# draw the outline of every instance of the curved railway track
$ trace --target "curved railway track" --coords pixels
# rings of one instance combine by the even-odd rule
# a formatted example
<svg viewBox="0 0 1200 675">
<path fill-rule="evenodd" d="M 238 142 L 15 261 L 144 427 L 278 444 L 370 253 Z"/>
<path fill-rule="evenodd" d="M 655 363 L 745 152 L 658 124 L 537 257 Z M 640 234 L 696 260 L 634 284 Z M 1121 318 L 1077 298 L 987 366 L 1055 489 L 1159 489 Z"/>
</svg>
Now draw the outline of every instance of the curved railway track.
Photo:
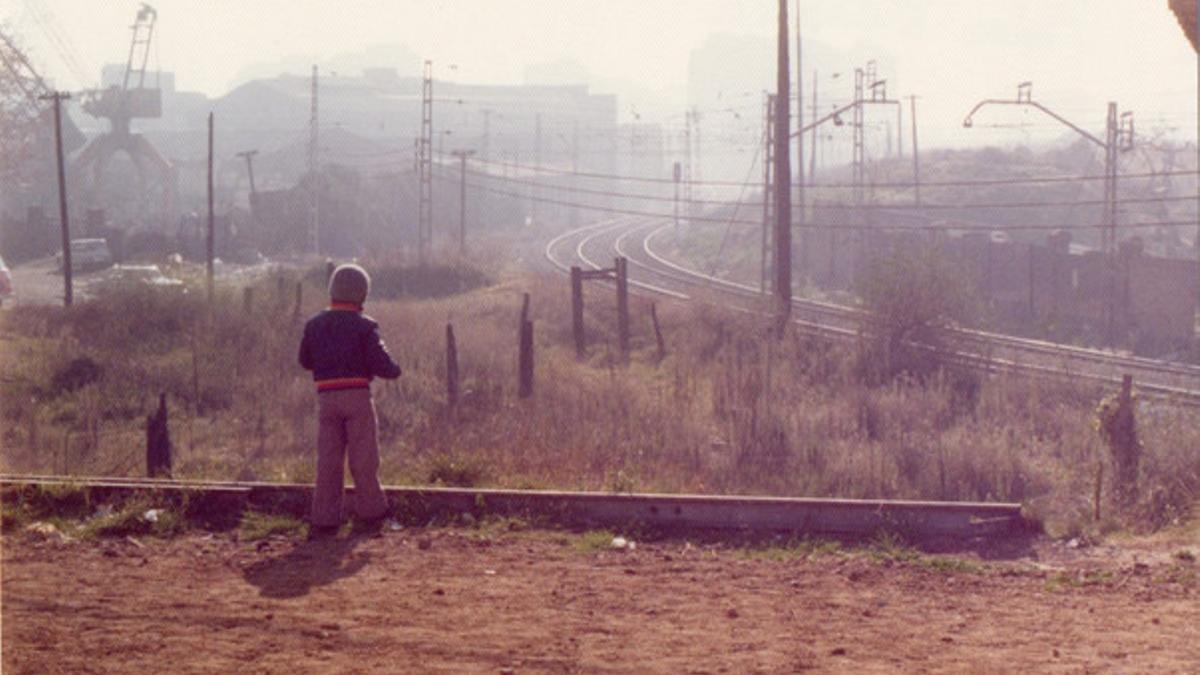
<svg viewBox="0 0 1200 675">
<path fill-rule="evenodd" d="M 673 227 L 670 220 L 657 218 L 623 217 L 605 220 L 558 235 L 545 245 L 545 256 L 558 269 L 566 273 L 575 264 L 590 270 L 610 266 L 613 256 L 625 256 L 629 261 L 630 285 L 643 292 L 688 302 L 703 294 L 741 312 L 767 313 L 770 301 L 756 287 L 717 277 L 668 258 L 661 251 L 660 238 Z M 1200 406 L 1200 367 L 972 329 L 957 329 L 954 334 L 960 350 L 950 353 L 954 359 L 968 366 L 991 371 L 1013 371 L 1054 379 L 1084 380 L 1102 384 L 1119 384 L 1123 375 L 1131 374 L 1143 394 L 1156 398 Z M 793 319 L 800 329 L 842 339 L 856 338 L 863 327 L 864 313 L 858 309 L 810 299 L 793 299 Z"/>
</svg>

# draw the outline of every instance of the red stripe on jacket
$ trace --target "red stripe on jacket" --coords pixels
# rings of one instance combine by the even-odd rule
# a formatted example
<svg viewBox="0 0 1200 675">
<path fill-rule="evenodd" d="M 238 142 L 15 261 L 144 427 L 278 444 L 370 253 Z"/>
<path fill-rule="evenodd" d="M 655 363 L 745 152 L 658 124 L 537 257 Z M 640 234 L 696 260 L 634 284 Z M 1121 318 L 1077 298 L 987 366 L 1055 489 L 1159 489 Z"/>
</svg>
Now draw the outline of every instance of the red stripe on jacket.
<svg viewBox="0 0 1200 675">
<path fill-rule="evenodd" d="M 350 377 L 348 378 L 338 378 L 316 381 L 317 392 L 353 389 L 369 389 L 370 379 L 365 377 Z"/>
</svg>

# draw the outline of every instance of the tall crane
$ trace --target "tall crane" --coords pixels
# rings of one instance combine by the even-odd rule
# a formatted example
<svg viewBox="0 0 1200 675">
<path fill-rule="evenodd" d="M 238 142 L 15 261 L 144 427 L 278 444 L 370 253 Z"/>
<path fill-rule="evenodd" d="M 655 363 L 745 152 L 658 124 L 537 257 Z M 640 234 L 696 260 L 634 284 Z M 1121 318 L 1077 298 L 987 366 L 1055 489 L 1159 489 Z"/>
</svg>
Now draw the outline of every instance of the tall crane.
<svg viewBox="0 0 1200 675">
<path fill-rule="evenodd" d="M 90 201 L 98 203 L 103 192 L 103 173 L 115 154 L 124 150 L 136 167 L 141 198 L 137 205 L 139 214 L 146 216 L 153 202 L 158 201 L 159 215 L 173 217 L 176 192 L 176 176 L 174 166 L 143 136 L 131 132 L 131 120 L 159 118 L 162 113 L 161 90 L 158 86 L 146 87 L 146 70 L 158 12 L 143 2 L 131 27 L 132 37 L 121 84 L 83 92 L 82 109 L 94 117 L 107 119 L 110 123 L 109 131 L 94 138 L 75 159 L 74 166 L 84 173 L 91 172 Z"/>
</svg>

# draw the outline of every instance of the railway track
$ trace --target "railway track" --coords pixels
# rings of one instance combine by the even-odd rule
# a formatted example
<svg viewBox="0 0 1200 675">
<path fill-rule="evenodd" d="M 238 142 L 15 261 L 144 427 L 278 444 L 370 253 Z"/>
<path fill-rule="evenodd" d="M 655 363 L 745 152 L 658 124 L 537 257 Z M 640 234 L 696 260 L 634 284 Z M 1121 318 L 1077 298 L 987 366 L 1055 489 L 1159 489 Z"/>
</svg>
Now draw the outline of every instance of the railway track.
<svg viewBox="0 0 1200 675">
<path fill-rule="evenodd" d="M 1052 379 L 1084 381 L 1117 386 L 1125 374 L 1132 375 L 1140 391 L 1150 398 L 1200 406 L 1200 367 L 972 329 L 957 329 L 954 336 L 959 348 L 949 356 L 963 364 L 984 370 L 1018 372 Z M 630 284 L 641 291 L 683 301 L 695 299 L 698 295 L 717 296 L 722 303 L 742 312 L 764 313 L 769 310 L 768 299 L 755 287 L 718 277 L 669 259 L 661 250 L 660 238 L 673 226 L 669 220 L 626 217 L 602 221 L 561 234 L 546 245 L 545 254 L 552 264 L 565 273 L 574 264 L 595 270 L 608 265 L 614 255 L 626 256 L 630 264 Z M 860 309 L 807 299 L 793 300 L 794 321 L 801 329 L 841 339 L 855 339 L 863 328 L 865 315 Z"/>
<path fill-rule="evenodd" d="M 864 537 L 886 530 L 916 539 L 945 537 L 964 538 L 1008 535 L 1026 528 L 1019 504 L 791 498 L 778 497 L 642 494 L 388 486 L 383 490 L 397 504 L 401 515 L 429 516 L 470 513 L 477 517 L 488 514 L 533 516 L 562 524 L 628 528 L 641 525 L 667 529 L 778 532 Z M 311 485 L 296 484 L 118 478 L 0 475 L 0 492 L 69 487 L 86 491 L 93 502 L 139 494 L 153 494 L 180 502 L 185 496 L 227 516 L 240 508 L 283 509 L 302 516 L 310 498 Z"/>
</svg>

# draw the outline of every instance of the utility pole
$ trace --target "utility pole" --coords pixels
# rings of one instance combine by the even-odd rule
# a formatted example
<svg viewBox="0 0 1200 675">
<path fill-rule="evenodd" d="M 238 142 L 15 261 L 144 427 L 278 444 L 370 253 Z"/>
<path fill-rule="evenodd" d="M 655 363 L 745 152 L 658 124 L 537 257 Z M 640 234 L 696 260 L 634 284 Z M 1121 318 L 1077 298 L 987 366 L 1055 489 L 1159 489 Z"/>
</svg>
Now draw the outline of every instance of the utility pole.
<svg viewBox="0 0 1200 675">
<path fill-rule="evenodd" d="M 788 48 L 787 0 L 779 0 L 777 72 L 777 88 L 775 102 L 774 129 L 775 141 L 774 155 L 775 216 L 776 222 L 774 242 L 776 313 L 776 335 L 782 339 L 790 316 L 791 303 L 791 184 L 790 149 L 790 86 Z"/>
<path fill-rule="evenodd" d="M 580 137 L 578 120 L 576 117 L 573 121 L 572 154 L 572 181 L 573 187 L 578 187 L 579 179 L 579 158 L 580 154 L 579 141 Z M 571 213 L 571 221 L 572 227 L 578 227 L 580 212 L 578 206 L 573 206 Z M 574 200 L 582 199 L 577 196 Z"/>
<path fill-rule="evenodd" d="M 432 119 L 432 61 L 426 60 L 424 64 L 422 92 L 422 120 L 421 133 L 418 144 L 419 186 L 418 225 L 418 253 L 419 263 L 423 266 L 428 263 L 432 246 L 432 139 L 433 132 Z"/>
<path fill-rule="evenodd" d="M 466 189 L 467 159 L 475 154 L 475 150 L 455 150 L 452 154 L 460 159 L 460 217 L 459 244 L 460 254 L 465 255 L 466 251 Z"/>
<path fill-rule="evenodd" d="M 258 222 L 256 207 L 255 208 L 257 197 L 256 187 L 253 170 L 253 157 L 258 154 L 257 149 L 238 152 L 237 156 L 243 158 L 246 162 L 249 182 L 250 186 L 249 205 L 252 221 Z"/>
<path fill-rule="evenodd" d="M 680 211 L 680 184 L 682 176 L 682 168 L 680 162 L 676 161 L 673 166 L 673 182 L 674 186 L 673 215 L 673 220 L 675 228 L 678 232 Z"/>
<path fill-rule="evenodd" d="M 256 188 L 253 170 L 253 157 L 258 154 L 258 150 L 254 149 L 236 153 L 238 157 L 245 159 L 247 166 L 248 177 L 250 186 L 250 192 L 253 198 L 256 194 Z"/>
<path fill-rule="evenodd" d="M 842 113 L 852 112 L 853 151 L 852 160 L 853 217 L 857 225 L 862 225 L 865 221 L 862 207 L 864 200 L 865 168 L 865 109 L 867 105 L 901 105 L 901 101 L 888 99 L 886 91 L 886 80 L 878 80 L 876 64 L 873 60 L 868 62 L 865 69 L 855 68 L 854 97 L 852 101 L 805 125 L 801 125 L 795 133 L 801 135 L 826 123 L 832 121 L 835 126 L 843 126 Z M 838 232 L 834 230 L 831 234 L 831 262 L 837 252 Z M 854 230 L 854 236 L 861 250 L 865 240 L 862 228 Z M 870 99 L 864 95 L 867 89 L 871 91 Z"/>
<path fill-rule="evenodd" d="M 319 113 L 318 90 L 318 66 L 314 64 L 312 68 L 310 101 L 311 105 L 310 120 L 310 135 L 308 153 L 308 165 L 310 181 L 310 228 L 309 235 L 311 251 L 316 255 L 320 254 L 319 237 L 319 208 L 320 182 L 319 167 Z"/>
<path fill-rule="evenodd" d="M 807 273 L 809 267 L 808 252 L 809 237 L 806 228 L 806 192 L 804 166 L 804 134 L 799 132 L 796 136 L 797 149 L 796 153 L 797 187 L 796 220 L 802 247 L 801 258 L 803 272 Z M 795 12 L 797 90 L 797 108 L 796 117 L 798 129 L 802 129 L 804 125 L 803 107 L 802 56 L 802 40 L 800 10 L 800 0 L 796 0 Z"/>
<path fill-rule="evenodd" d="M 760 268 L 760 293 L 765 295 L 771 287 L 771 276 L 773 249 L 772 243 L 773 239 L 772 235 L 774 224 L 773 217 L 773 171 L 775 138 L 774 133 L 775 95 L 766 91 L 765 96 L 764 130 L 763 139 L 764 144 L 763 179 L 763 193 Z"/>
<path fill-rule="evenodd" d="M 64 306 L 69 307 L 73 305 L 73 269 L 70 244 L 70 231 L 66 187 L 63 143 L 62 140 L 61 101 L 71 99 L 69 92 L 56 92 L 38 97 L 42 100 L 52 100 L 54 104 L 55 135 L 61 230 L 63 271 L 64 279 Z"/>
<path fill-rule="evenodd" d="M 535 142 L 534 165 L 540 170 L 542 159 L 542 118 L 540 112 L 535 115 Z M 535 172 L 533 184 L 531 186 L 531 221 L 536 224 L 539 223 L 538 212 L 538 201 L 540 197 L 538 176 Z"/>
<path fill-rule="evenodd" d="M 702 138 L 700 122 L 701 114 L 698 108 L 692 107 L 692 135 L 691 166 L 689 170 L 688 193 L 688 210 L 689 224 L 691 223 L 691 219 L 697 215 L 695 205 L 693 201 L 693 186 L 701 183 L 703 178 Z"/>
<path fill-rule="evenodd" d="M 914 95 L 910 95 L 910 110 L 912 142 L 913 175 L 915 202 L 917 207 L 921 207 L 921 183 L 917 126 L 916 101 L 917 97 Z"/>
<path fill-rule="evenodd" d="M 490 152 L 490 119 L 493 111 L 490 109 L 482 109 L 483 121 L 483 126 L 481 136 L 481 144 L 480 157 L 485 163 L 489 161 L 491 157 Z M 483 213 L 487 213 L 487 208 L 489 199 L 489 195 L 484 191 L 479 194 L 478 198 L 480 209 Z M 485 171 L 480 177 L 481 184 L 486 188 L 491 185 L 490 178 L 492 175 L 490 168 L 485 167 Z M 507 171 L 508 167 L 506 165 L 503 170 Z"/>
<path fill-rule="evenodd" d="M 490 118 L 493 111 L 489 109 L 482 109 L 483 121 L 483 126 L 480 155 L 482 160 L 486 162 L 490 159 Z"/>
<path fill-rule="evenodd" d="M 812 141 L 810 151 L 810 155 L 808 179 L 810 185 L 815 183 L 815 175 L 819 130 L 817 126 L 813 124 L 812 129 Z M 813 80 L 812 111 L 815 120 L 818 113 L 818 71 L 814 69 Z"/>
<path fill-rule="evenodd" d="M 1134 125 L 1132 112 L 1127 111 L 1119 115 L 1116 102 L 1108 102 L 1105 138 L 1102 140 L 1032 99 L 1032 82 L 1026 81 L 1018 85 L 1017 99 L 1013 100 L 986 99 L 976 104 L 964 119 L 963 126 L 969 128 L 973 126 L 973 115 L 987 105 L 1011 105 L 1034 107 L 1103 149 L 1105 153 L 1104 214 L 1101 230 L 1102 247 L 1108 262 L 1109 291 L 1106 306 L 1106 320 L 1109 345 L 1116 345 L 1117 301 L 1117 271 L 1116 267 L 1118 167 L 1119 152 L 1132 149 L 1134 140 Z"/>
<path fill-rule="evenodd" d="M 864 84 L 865 74 L 863 68 L 856 68 L 854 86 L 854 105 L 852 113 L 852 193 L 856 213 L 859 213 L 863 200 L 864 166 L 865 162 L 864 141 L 864 110 L 862 103 L 864 96 Z"/>
<path fill-rule="evenodd" d="M 208 117 L 207 200 L 208 211 L 206 241 L 206 279 L 209 304 L 214 304 L 215 296 L 214 269 L 215 245 L 214 237 L 215 227 L 213 159 L 214 155 L 214 116 L 211 111 Z"/>
<path fill-rule="evenodd" d="M 688 216 L 687 221 L 690 226 L 691 221 L 693 198 L 693 182 L 694 170 L 692 148 L 692 128 L 693 120 L 692 109 L 687 109 L 685 113 L 684 144 L 684 172 L 686 181 L 684 185 L 684 199 Z"/>
</svg>

